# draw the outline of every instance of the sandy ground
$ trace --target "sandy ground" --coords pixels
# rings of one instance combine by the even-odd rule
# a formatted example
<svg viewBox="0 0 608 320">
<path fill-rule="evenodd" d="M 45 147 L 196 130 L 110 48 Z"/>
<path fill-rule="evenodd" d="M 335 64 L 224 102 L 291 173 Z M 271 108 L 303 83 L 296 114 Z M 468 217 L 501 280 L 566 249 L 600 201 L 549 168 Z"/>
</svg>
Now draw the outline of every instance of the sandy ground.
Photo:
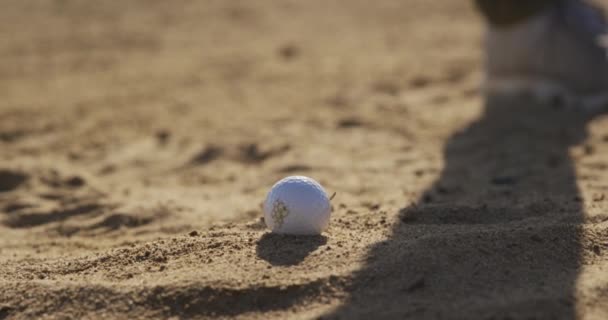
<svg viewBox="0 0 608 320">
<path fill-rule="evenodd" d="M 482 75 L 482 25 L 468 1 L 385 0 L 231 1 L 61 1 L 3 0 L 0 11 L 0 319 L 65 318 L 185 318 L 306 319 L 310 318 L 513 319 L 608 319 L 608 116 L 534 104 L 524 97 L 485 101 L 479 92 Z M 281 177 L 298 174 L 315 177 L 335 196 L 330 228 L 320 237 L 287 237 L 271 235 L 264 228 L 260 206 L 269 187 Z"/>
</svg>

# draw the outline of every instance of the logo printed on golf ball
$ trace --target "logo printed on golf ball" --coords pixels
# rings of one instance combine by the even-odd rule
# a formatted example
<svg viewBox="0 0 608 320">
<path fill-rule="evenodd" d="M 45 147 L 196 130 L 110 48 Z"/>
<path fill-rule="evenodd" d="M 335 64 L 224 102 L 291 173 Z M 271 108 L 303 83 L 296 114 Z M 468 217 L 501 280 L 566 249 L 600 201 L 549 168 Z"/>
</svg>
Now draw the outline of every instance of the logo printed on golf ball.
<svg viewBox="0 0 608 320">
<path fill-rule="evenodd" d="M 279 228 L 283 225 L 285 217 L 289 214 L 289 211 L 285 204 L 280 200 L 276 200 L 274 203 L 272 212 L 272 216 L 278 228 Z"/>
<path fill-rule="evenodd" d="M 285 234 L 304 235 L 317 235 L 322 233 L 326 228 L 329 222 L 331 210 L 330 200 L 322 186 L 317 182 L 310 178 L 302 176 L 293 176 L 282 179 L 273 186 L 268 194 L 264 205 L 265 221 L 267 225 L 273 232 Z"/>
</svg>

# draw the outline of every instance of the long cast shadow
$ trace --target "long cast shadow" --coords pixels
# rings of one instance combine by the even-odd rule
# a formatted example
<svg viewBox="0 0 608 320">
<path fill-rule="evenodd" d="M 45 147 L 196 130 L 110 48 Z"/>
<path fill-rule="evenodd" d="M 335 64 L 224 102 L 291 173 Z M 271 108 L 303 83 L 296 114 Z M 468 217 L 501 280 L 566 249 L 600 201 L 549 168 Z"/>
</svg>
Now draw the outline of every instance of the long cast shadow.
<svg viewBox="0 0 608 320">
<path fill-rule="evenodd" d="M 574 291 L 580 265 L 581 246 L 578 228 L 584 217 L 573 161 L 568 150 L 586 139 L 586 125 L 594 116 L 583 112 L 536 104 L 526 97 L 494 97 L 487 100 L 483 115 L 466 129 L 453 135 L 444 149 L 445 168 L 434 184 L 417 203 L 401 210 L 399 223 L 393 227 L 391 239 L 373 246 L 362 269 L 355 275 L 349 290 L 351 295 L 347 302 L 327 317 L 346 319 L 360 318 L 467 319 L 576 319 Z"/>
</svg>

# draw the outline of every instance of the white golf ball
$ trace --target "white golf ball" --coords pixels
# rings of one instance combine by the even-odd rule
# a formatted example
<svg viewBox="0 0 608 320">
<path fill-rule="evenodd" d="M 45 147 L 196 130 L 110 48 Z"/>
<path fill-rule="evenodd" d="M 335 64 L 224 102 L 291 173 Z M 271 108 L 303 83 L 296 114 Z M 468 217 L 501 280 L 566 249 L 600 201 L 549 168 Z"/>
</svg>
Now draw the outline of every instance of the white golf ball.
<svg viewBox="0 0 608 320">
<path fill-rule="evenodd" d="M 265 220 L 267 226 L 274 232 L 283 234 L 304 235 L 317 235 L 322 233 L 326 228 L 329 222 L 331 210 L 330 200 L 322 186 L 317 182 L 310 178 L 302 176 L 290 176 L 281 180 L 274 185 L 268 194 L 264 204 Z"/>
</svg>

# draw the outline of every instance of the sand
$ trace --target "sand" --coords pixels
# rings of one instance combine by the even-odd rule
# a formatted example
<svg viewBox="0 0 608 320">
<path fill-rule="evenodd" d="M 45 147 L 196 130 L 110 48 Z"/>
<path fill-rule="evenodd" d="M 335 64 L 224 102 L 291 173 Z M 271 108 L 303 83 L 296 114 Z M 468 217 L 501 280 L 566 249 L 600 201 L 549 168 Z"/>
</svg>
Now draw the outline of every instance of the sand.
<svg viewBox="0 0 608 320">
<path fill-rule="evenodd" d="M 83 318 L 396 319 L 608 319 L 608 117 L 601 112 L 585 113 L 555 105 L 539 105 L 524 96 L 485 100 L 479 90 L 482 77 L 482 24 L 468 1 L 384 0 L 234 1 L 60 1 L 4 0 L 0 9 L 0 319 Z M 271 235 L 265 228 L 260 206 L 270 186 L 282 177 L 296 174 L 312 176 L 335 195 L 330 229 L 315 238 Z"/>
</svg>

